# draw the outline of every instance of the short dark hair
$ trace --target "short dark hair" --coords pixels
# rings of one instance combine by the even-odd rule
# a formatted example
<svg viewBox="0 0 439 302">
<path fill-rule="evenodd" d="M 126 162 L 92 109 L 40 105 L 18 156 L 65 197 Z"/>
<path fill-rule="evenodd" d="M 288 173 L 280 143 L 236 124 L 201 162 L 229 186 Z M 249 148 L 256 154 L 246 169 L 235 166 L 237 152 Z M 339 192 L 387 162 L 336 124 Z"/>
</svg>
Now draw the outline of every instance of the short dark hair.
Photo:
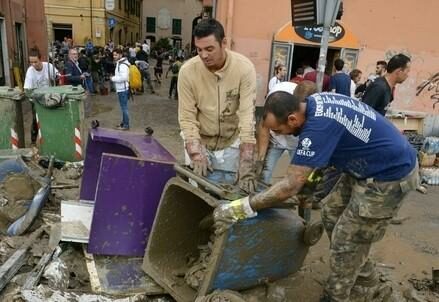
<svg viewBox="0 0 439 302">
<path fill-rule="evenodd" d="M 114 50 L 113 48 L 113 53 L 122 54 L 123 56 L 123 50 L 119 48 L 115 48 Z"/>
<path fill-rule="evenodd" d="M 390 73 L 394 72 L 396 69 L 400 68 L 405 69 L 410 61 L 410 59 L 409 57 L 405 55 L 400 53 L 392 57 L 389 61 L 387 65 L 387 72 Z"/>
<path fill-rule="evenodd" d="M 343 69 L 344 65 L 344 61 L 341 59 L 339 58 L 334 61 L 334 66 L 337 71 L 341 71 Z"/>
<path fill-rule="evenodd" d="M 265 103 L 264 109 L 264 113 L 263 117 L 264 121 L 268 113 L 272 113 L 275 117 L 278 122 L 283 124 L 288 120 L 288 116 L 292 113 L 298 111 L 300 107 L 300 103 L 297 97 L 286 92 L 282 91 L 278 91 L 269 95 Z"/>
<path fill-rule="evenodd" d="M 358 69 L 355 69 L 350 72 L 350 76 L 352 80 L 358 76 L 358 75 L 362 74 L 362 71 Z"/>
<path fill-rule="evenodd" d="M 224 29 L 220 22 L 212 18 L 208 18 L 210 19 L 204 19 L 199 22 L 194 29 L 193 33 L 194 37 L 199 38 L 203 38 L 209 36 L 213 34 L 214 35 L 216 40 L 220 43 L 224 40 L 225 36 Z"/>
<path fill-rule="evenodd" d="M 385 68 L 387 68 L 387 62 L 383 60 L 380 60 L 376 62 L 376 65 L 380 65 L 384 67 Z"/>
<path fill-rule="evenodd" d="M 38 48 L 36 46 L 32 48 L 29 51 L 29 52 L 28 56 L 37 57 L 39 59 L 41 59 L 41 54 Z"/>
<path fill-rule="evenodd" d="M 304 69 L 302 67 L 298 67 L 300 68 L 297 68 L 296 73 L 298 75 L 303 75 L 304 73 Z"/>
<path fill-rule="evenodd" d="M 317 87 L 316 83 L 313 82 L 308 80 L 305 80 L 300 83 L 297 86 L 294 91 L 294 96 L 298 98 L 299 102 L 304 102 L 306 98 L 307 97 L 317 92 Z"/>
</svg>

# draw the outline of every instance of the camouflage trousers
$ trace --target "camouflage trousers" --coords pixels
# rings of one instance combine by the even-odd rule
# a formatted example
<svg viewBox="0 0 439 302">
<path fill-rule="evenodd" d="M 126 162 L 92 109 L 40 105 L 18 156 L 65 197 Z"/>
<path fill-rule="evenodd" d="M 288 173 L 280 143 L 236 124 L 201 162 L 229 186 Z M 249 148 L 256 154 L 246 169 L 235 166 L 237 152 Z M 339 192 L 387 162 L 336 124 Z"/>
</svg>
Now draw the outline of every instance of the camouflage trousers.
<svg viewBox="0 0 439 302">
<path fill-rule="evenodd" d="M 334 188 L 324 201 L 322 212 L 322 219 L 325 229 L 330 240 L 330 274 L 324 291 L 335 301 L 349 301 L 350 292 L 355 283 L 362 278 L 372 278 L 375 273 L 375 266 L 368 256 L 372 243 L 379 241 L 383 238 L 387 227 L 391 220 L 397 213 L 405 196 L 410 191 L 416 189 L 419 181 L 418 164 L 407 177 L 397 181 L 385 182 L 376 181 L 372 179 L 358 180 L 344 173 Z"/>
</svg>

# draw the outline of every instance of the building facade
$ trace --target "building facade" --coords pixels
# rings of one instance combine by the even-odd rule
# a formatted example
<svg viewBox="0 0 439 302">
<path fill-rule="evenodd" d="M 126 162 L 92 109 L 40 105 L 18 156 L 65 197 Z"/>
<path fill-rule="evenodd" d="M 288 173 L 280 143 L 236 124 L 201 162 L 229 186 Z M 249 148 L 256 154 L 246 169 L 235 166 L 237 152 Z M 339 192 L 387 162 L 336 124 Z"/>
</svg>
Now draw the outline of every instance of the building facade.
<svg viewBox="0 0 439 302">
<path fill-rule="evenodd" d="M 47 37 L 45 29 L 44 7 L 42 1 L 22 0 L 0 0 L 0 86 L 21 86 L 23 81 L 28 62 L 27 52 L 30 47 L 38 47 L 44 59 L 47 58 Z"/>
<path fill-rule="evenodd" d="M 47 21 L 47 30 L 50 41 L 61 41 L 66 37 L 72 38 L 74 45 L 83 46 L 90 38 L 95 46 L 104 46 L 109 40 L 113 40 L 115 44 L 120 44 L 133 43 L 140 38 L 140 26 L 141 0 L 72 0 L 68 1 L 62 0 L 45 0 L 45 10 Z"/>
<path fill-rule="evenodd" d="M 367 1 L 357 0 L 344 1 L 344 13 L 341 20 L 332 30 L 332 37 L 329 44 L 327 71 L 331 72 L 332 62 L 336 57 L 341 57 L 346 61 L 349 69 L 357 68 L 363 71 L 363 81 L 374 71 L 376 60 L 389 60 L 392 55 L 401 52 L 411 55 L 412 61 L 411 71 L 408 79 L 396 88 L 393 109 L 439 113 L 439 105 L 432 109 L 433 100 L 439 99 L 437 84 L 439 65 L 439 41 L 434 38 L 432 25 L 439 3 L 435 1 L 428 1 L 428 5 L 416 3 L 408 0 L 390 0 L 386 1 L 374 0 Z M 273 63 L 277 60 L 285 60 L 291 77 L 299 64 L 305 60 L 315 66 L 319 51 L 319 41 L 313 38 L 318 37 L 319 28 L 300 28 L 291 26 L 291 0 L 272 1 L 269 5 L 265 0 L 212 0 L 215 17 L 224 25 L 230 48 L 244 54 L 252 60 L 256 67 L 258 84 L 257 105 L 263 106 L 269 80 L 272 74 Z"/>
<path fill-rule="evenodd" d="M 184 48 L 192 43 L 192 32 L 193 28 L 202 17 L 203 9 L 203 2 L 200 0 L 164 0 L 160 1 L 148 0 L 143 1 L 143 15 L 142 38 L 147 39 L 152 43 L 162 38 L 168 38 L 172 40 L 172 45 L 177 48 Z"/>
</svg>

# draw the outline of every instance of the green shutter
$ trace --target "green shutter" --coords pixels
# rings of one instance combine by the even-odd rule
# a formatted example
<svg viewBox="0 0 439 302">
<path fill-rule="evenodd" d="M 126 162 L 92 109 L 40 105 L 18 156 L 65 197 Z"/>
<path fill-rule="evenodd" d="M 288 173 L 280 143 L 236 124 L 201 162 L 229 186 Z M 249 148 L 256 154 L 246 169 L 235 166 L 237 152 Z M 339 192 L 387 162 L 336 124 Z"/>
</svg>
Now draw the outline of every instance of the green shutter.
<svg viewBox="0 0 439 302">
<path fill-rule="evenodd" d="M 175 35 L 181 35 L 181 34 L 182 28 L 181 30 L 182 24 L 182 20 L 180 19 L 173 19 L 172 22 L 172 34 Z"/>
<path fill-rule="evenodd" d="M 155 33 L 156 31 L 156 18 L 154 17 L 147 17 L 146 20 L 146 32 L 151 33 Z"/>
</svg>

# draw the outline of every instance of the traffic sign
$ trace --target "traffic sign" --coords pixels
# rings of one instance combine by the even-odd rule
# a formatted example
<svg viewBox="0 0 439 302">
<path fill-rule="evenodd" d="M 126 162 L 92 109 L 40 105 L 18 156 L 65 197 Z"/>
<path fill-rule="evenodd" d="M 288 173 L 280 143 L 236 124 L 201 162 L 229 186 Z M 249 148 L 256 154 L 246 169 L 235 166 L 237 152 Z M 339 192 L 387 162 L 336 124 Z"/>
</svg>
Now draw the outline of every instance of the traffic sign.
<svg viewBox="0 0 439 302">
<path fill-rule="evenodd" d="M 107 23 L 108 21 L 108 26 L 111 28 L 115 27 L 117 23 L 116 19 L 112 17 L 109 17 Z"/>
</svg>

